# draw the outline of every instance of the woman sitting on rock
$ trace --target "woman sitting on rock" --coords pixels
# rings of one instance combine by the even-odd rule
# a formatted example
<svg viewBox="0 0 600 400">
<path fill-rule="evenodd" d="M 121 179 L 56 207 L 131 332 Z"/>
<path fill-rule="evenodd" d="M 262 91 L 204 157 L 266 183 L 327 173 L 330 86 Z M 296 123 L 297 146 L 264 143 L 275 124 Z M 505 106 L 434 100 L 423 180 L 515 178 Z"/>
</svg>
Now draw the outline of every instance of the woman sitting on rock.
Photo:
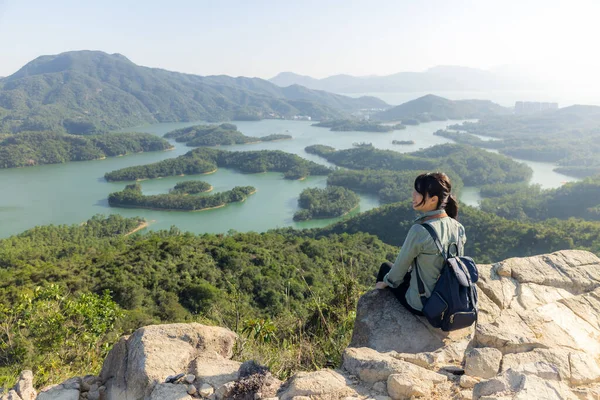
<svg viewBox="0 0 600 400">
<path fill-rule="evenodd" d="M 422 213 L 410 230 L 393 265 L 388 262 L 381 265 L 376 284 L 377 289 L 389 288 L 402 305 L 412 313 L 418 315 L 423 315 L 421 311 L 423 307 L 419 294 L 416 271 L 416 263 L 419 268 L 419 274 L 423 282 L 426 295 L 428 299 L 440 274 L 444 261 L 443 257 L 438 250 L 431 235 L 421 224 L 426 222 L 433 227 L 445 249 L 452 243 L 457 243 L 460 236 L 463 245 L 466 241 L 465 228 L 456 220 L 458 212 L 458 205 L 454 197 L 451 193 L 451 184 L 447 174 L 437 172 L 418 175 L 414 183 L 414 189 L 412 195 L 412 205 L 414 210 Z"/>
</svg>

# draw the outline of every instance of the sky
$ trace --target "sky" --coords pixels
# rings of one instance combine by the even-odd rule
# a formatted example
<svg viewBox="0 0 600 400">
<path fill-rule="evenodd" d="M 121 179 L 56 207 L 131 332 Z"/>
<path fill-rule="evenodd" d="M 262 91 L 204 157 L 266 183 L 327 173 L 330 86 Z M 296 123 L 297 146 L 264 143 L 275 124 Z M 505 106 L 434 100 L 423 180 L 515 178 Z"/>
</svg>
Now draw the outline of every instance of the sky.
<svg viewBox="0 0 600 400">
<path fill-rule="evenodd" d="M 576 83 L 584 86 L 590 82 L 599 83 L 600 58 L 597 41 L 600 36 L 600 0 L 594 0 L 451 0 L 345 0 L 341 1 L 199 0 L 144 1 L 118 0 L 89 1 L 73 0 L 0 0 L 0 76 L 10 75 L 37 56 L 86 49 L 123 54 L 137 64 L 202 75 L 224 74 L 234 76 L 270 78 L 285 70 L 320 78 L 341 73 L 353 75 L 385 75 L 403 71 L 422 71 L 437 65 L 459 65 L 485 69 L 521 72 L 561 84 Z"/>
</svg>

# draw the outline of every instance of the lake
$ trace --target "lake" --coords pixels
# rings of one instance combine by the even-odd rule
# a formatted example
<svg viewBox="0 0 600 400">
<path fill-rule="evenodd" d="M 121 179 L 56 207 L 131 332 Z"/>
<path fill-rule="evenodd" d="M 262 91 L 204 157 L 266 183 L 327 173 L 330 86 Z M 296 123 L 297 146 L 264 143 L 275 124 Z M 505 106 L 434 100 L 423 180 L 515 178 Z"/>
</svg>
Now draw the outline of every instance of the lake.
<svg viewBox="0 0 600 400">
<path fill-rule="evenodd" d="M 322 227 L 340 219 L 329 219 L 298 222 L 293 221 L 293 214 L 298 210 L 297 199 L 302 190 L 309 187 L 326 187 L 326 176 L 309 177 L 302 181 L 285 180 L 280 173 L 244 174 L 228 169 L 221 168 L 214 174 L 201 176 L 171 177 L 141 182 L 144 194 L 166 193 L 178 182 L 184 180 L 203 180 L 214 186 L 214 192 L 228 190 L 236 186 L 250 185 L 257 188 L 257 192 L 242 203 L 234 203 L 222 208 L 198 212 L 156 211 L 152 210 L 112 208 L 108 206 L 107 197 L 109 193 L 122 190 L 127 182 L 107 182 L 102 178 L 106 172 L 130 166 L 152 163 L 183 154 L 193 149 L 172 141 L 175 146 L 173 151 L 134 154 L 102 160 L 0 170 L 0 237 L 7 237 L 38 225 L 81 223 L 96 214 L 120 214 L 124 216 L 140 216 L 150 221 L 150 230 L 169 229 L 173 224 L 184 231 L 199 233 L 223 233 L 233 229 L 239 231 L 263 231 L 273 228 L 291 226 L 297 228 Z M 283 150 L 328 166 L 323 158 L 303 152 L 307 145 L 322 144 L 341 149 L 351 147 L 354 142 L 371 142 L 376 148 L 390 149 L 401 152 L 408 152 L 452 141 L 432 134 L 434 132 L 456 122 L 432 122 L 389 133 L 349 132 L 333 132 L 326 128 L 312 127 L 309 121 L 265 120 L 235 122 L 241 132 L 249 136 L 263 136 L 271 134 L 288 134 L 293 136 L 292 140 L 220 147 L 229 150 Z M 544 187 L 557 187 L 565 180 L 563 175 L 553 173 L 553 164 L 526 162 L 535 167 L 533 181 L 543 183 Z M 135 131 L 146 132 L 161 136 L 168 131 L 200 123 L 200 122 L 160 124 L 136 128 Z M 376 196 L 361 194 L 360 207 L 348 215 L 352 216 L 380 205 Z M 478 188 L 464 188 L 461 200 L 475 206 L 479 199 Z M 413 140 L 415 145 L 392 145 L 392 140 Z"/>
</svg>

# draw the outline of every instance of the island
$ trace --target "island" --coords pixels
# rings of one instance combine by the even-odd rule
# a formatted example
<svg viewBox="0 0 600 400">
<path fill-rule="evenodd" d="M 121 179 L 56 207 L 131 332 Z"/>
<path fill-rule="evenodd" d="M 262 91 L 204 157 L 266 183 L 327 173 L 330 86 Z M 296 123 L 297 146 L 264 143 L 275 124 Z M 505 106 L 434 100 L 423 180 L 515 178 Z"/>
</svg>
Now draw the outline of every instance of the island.
<svg viewBox="0 0 600 400">
<path fill-rule="evenodd" d="M 0 135 L 0 168 L 12 168 L 38 165 L 63 163 L 73 161 L 83 161 L 94 160 L 140 152 L 169 150 L 173 147 L 165 140 L 147 133 L 120 133 L 100 135 L 80 136 L 50 132 L 23 132 L 16 134 Z"/>
<path fill-rule="evenodd" d="M 393 139 L 392 144 L 397 145 L 411 145 L 415 144 L 415 141 L 413 140 L 394 140 Z"/>
<path fill-rule="evenodd" d="M 205 196 L 189 196 L 187 193 L 151 195 L 143 195 L 140 183 L 127 185 L 125 189 L 119 192 L 111 193 L 108 198 L 110 207 L 140 208 L 169 211 L 200 211 L 223 207 L 229 203 L 243 201 L 250 195 L 257 191 L 253 186 L 235 187 L 232 190 Z"/>
<path fill-rule="evenodd" d="M 389 125 L 383 125 L 377 122 L 362 120 L 339 119 L 337 120 L 332 120 L 322 121 L 318 123 L 312 124 L 312 126 L 330 128 L 331 131 L 353 131 L 376 132 L 389 132 L 407 128 L 403 124 Z"/>
<path fill-rule="evenodd" d="M 164 135 L 165 138 L 171 138 L 178 142 L 185 143 L 188 147 L 229 145 L 255 143 L 279 140 L 292 139 L 292 135 L 278 134 L 274 134 L 262 137 L 254 137 L 246 136 L 238 130 L 236 125 L 228 123 L 224 123 L 219 125 L 199 125 L 180 129 L 169 132 Z"/>
<path fill-rule="evenodd" d="M 213 190 L 213 187 L 209 183 L 202 181 L 183 181 L 185 182 L 180 182 L 176 184 L 174 188 L 170 190 L 170 194 L 195 194 L 209 192 Z"/>
<path fill-rule="evenodd" d="M 352 191 L 346 188 L 334 186 L 329 186 L 325 189 L 315 188 L 308 188 L 302 191 L 299 198 L 298 203 L 302 209 L 294 214 L 294 221 L 300 221 L 319 218 L 331 218 L 343 216 L 355 208 L 359 205 L 360 199 L 358 195 Z"/>
<path fill-rule="evenodd" d="M 328 167 L 304 159 L 296 155 L 277 150 L 267 150 L 240 152 L 235 152 L 210 148 L 198 148 L 176 158 L 166 160 L 151 164 L 124 168 L 105 174 L 105 180 L 110 181 L 129 181 L 145 179 L 152 179 L 169 176 L 203 174 L 214 173 L 219 167 L 232 168 L 245 173 L 280 172 L 284 174 L 284 179 L 301 179 L 311 175 L 328 175 L 332 170 Z"/>
</svg>

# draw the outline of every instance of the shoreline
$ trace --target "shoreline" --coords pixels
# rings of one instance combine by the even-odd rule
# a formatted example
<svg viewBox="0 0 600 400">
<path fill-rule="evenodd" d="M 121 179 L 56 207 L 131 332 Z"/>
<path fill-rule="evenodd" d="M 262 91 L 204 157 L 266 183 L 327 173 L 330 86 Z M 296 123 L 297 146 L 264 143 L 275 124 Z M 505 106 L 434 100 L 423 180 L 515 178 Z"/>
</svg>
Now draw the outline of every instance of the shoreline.
<svg viewBox="0 0 600 400">
<path fill-rule="evenodd" d="M 144 221 L 136 228 L 129 232 L 123 235 L 126 237 L 132 234 L 148 227 L 149 225 L 150 224 L 146 221 Z"/>
<path fill-rule="evenodd" d="M 173 176 L 177 176 L 182 177 L 187 176 L 184 174 L 179 174 L 179 175 L 159 176 L 160 177 L 150 178 L 138 178 L 134 181 L 139 182 L 152 179 L 160 179 Z M 213 170 L 208 172 L 196 174 L 191 174 L 188 176 L 201 175 L 208 175 L 217 172 L 218 168 L 216 168 Z M 122 181 L 118 180 L 112 181 L 114 180 L 110 180 L 107 182 L 129 182 L 125 180 Z"/>
<path fill-rule="evenodd" d="M 317 220 L 332 219 L 337 218 L 341 218 L 347 215 L 351 212 L 353 211 L 360 206 L 360 203 L 354 207 L 343 214 L 338 216 L 317 217 L 299 221 L 294 220 L 295 223 L 308 222 L 306 221 Z"/>
</svg>

